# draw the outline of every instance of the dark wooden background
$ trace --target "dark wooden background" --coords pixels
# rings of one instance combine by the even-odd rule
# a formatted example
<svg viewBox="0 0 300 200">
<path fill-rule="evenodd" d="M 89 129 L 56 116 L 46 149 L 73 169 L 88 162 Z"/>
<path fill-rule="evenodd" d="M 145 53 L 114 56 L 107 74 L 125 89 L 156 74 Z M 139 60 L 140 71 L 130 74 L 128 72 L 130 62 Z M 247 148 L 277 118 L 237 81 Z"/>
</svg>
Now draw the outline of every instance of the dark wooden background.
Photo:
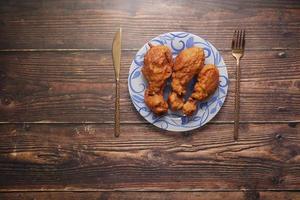
<svg viewBox="0 0 300 200">
<path fill-rule="evenodd" d="M 207 200 L 258 199 L 272 200 L 277 199 L 295 200 L 300 198 L 300 141 L 300 1 L 294 0 L 186 0 L 132 1 L 114 0 L 0 0 L 0 7 L 0 195 L 0 199 L 166 199 L 174 200 L 189 199 Z M 157 35 L 171 31 L 187 31 L 208 39 L 220 50 L 227 65 L 231 82 L 226 102 L 218 115 L 203 128 L 183 134 L 165 132 L 146 122 L 136 111 L 130 101 L 127 86 L 127 79 L 130 63 L 137 50 L 146 42 Z M 235 63 L 230 51 L 232 33 L 235 28 L 245 28 L 247 32 L 247 48 L 242 63 L 241 96 L 241 115 L 240 138 L 238 142 L 233 142 L 233 105 L 234 101 Z M 123 41 L 121 83 L 121 135 L 118 139 L 113 136 L 114 90 L 114 73 L 111 56 L 112 36 L 121 24 L 123 31 Z"/>
</svg>

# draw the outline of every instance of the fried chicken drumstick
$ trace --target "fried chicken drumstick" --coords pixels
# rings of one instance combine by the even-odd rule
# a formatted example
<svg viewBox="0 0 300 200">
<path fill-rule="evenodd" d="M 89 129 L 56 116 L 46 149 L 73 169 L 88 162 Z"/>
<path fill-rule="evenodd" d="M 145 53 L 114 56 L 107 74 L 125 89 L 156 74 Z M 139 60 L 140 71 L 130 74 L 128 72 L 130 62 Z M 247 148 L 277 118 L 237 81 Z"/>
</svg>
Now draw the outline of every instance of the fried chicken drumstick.
<svg viewBox="0 0 300 200">
<path fill-rule="evenodd" d="M 176 57 L 173 70 L 172 81 L 171 85 L 172 89 L 172 92 L 169 97 L 168 100 L 173 111 L 174 110 L 179 110 L 183 107 L 184 103 L 184 99 L 183 99 L 186 92 L 186 88 L 188 83 L 190 82 L 193 77 L 199 73 L 204 64 L 205 56 L 204 51 L 202 48 L 196 47 L 191 47 L 180 52 L 178 56 Z"/>
<path fill-rule="evenodd" d="M 149 43 L 150 48 L 145 55 L 144 60 L 144 65 L 142 69 L 142 73 L 148 82 L 148 87 L 145 91 L 144 98 L 146 104 L 149 108 L 153 112 L 158 115 L 162 115 L 168 111 L 168 106 L 167 102 L 163 99 L 163 91 L 166 84 L 166 80 L 171 76 L 172 72 L 173 65 L 172 54 L 170 50 L 167 46 L 160 45 L 158 46 L 154 46 Z"/>
<path fill-rule="evenodd" d="M 188 116 L 191 116 L 195 111 L 197 106 L 197 101 L 201 101 L 206 100 L 209 96 L 213 94 L 217 88 L 219 84 L 219 72 L 217 68 L 213 65 L 211 64 L 207 64 L 209 65 L 205 65 L 198 75 L 197 79 L 197 83 L 195 84 L 193 93 L 192 94 L 183 106 L 183 113 Z"/>
</svg>

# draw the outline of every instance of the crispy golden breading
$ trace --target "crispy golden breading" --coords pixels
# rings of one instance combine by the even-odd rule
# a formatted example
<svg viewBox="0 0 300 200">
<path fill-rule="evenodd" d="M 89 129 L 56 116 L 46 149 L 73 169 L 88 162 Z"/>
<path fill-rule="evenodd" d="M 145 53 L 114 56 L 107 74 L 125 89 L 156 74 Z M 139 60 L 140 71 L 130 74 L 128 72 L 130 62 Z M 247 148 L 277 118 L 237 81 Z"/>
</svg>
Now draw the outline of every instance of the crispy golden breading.
<svg viewBox="0 0 300 200">
<path fill-rule="evenodd" d="M 171 85 L 172 89 L 172 92 L 168 100 L 173 110 L 178 110 L 182 108 L 184 104 L 184 102 L 183 98 L 186 92 L 186 87 L 193 77 L 198 74 L 203 66 L 205 58 L 204 50 L 202 48 L 196 47 L 191 47 L 180 52 L 178 56 L 176 57 L 173 70 L 172 81 Z"/>
<path fill-rule="evenodd" d="M 153 111 L 155 114 L 160 115 L 161 115 L 167 112 L 168 108 L 168 104 L 167 103 L 164 99 L 163 97 L 163 93 L 154 93 L 156 92 L 149 90 L 148 87 L 145 91 L 144 98 L 146 104 L 152 112 Z"/>
<path fill-rule="evenodd" d="M 172 72 L 173 64 L 172 55 L 170 49 L 166 46 L 161 45 L 157 46 L 152 46 L 154 45 L 149 44 L 150 48 L 145 55 L 144 60 L 144 65 L 142 69 L 142 73 L 148 82 L 148 87 L 145 92 L 144 99 L 147 106 L 157 115 L 161 115 L 167 112 L 168 106 L 167 102 L 163 98 L 163 90 L 166 84 L 166 80 L 171 76 Z"/>
<path fill-rule="evenodd" d="M 197 107 L 197 100 L 194 99 L 190 97 L 189 98 L 184 104 L 182 108 L 183 113 L 188 116 L 190 116 L 196 111 Z"/>
<path fill-rule="evenodd" d="M 183 96 L 179 96 L 177 93 L 173 92 L 169 95 L 168 100 L 171 106 L 172 110 L 177 110 L 181 109 L 184 104 L 184 101 Z"/>
<path fill-rule="evenodd" d="M 200 72 L 197 78 L 197 82 L 194 87 L 194 90 L 192 94 L 189 98 L 187 102 L 183 105 L 183 113 L 188 116 L 192 115 L 196 109 L 196 107 L 197 101 L 201 101 L 206 100 L 209 96 L 213 94 L 217 88 L 219 84 L 219 72 L 217 68 L 213 65 L 209 64 L 204 66 L 202 70 Z"/>
</svg>

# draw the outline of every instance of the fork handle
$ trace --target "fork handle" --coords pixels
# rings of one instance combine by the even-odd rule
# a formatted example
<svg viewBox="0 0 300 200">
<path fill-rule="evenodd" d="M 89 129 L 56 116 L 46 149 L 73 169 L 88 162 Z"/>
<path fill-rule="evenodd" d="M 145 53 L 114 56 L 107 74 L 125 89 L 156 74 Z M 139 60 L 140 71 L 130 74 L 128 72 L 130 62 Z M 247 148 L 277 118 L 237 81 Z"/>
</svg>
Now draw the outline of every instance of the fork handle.
<svg viewBox="0 0 300 200">
<path fill-rule="evenodd" d="M 120 84 L 119 79 L 116 79 L 116 88 L 115 86 L 116 91 L 114 92 L 116 92 L 115 101 L 115 137 L 119 137 L 120 133 Z"/>
<path fill-rule="evenodd" d="M 238 58 L 237 61 L 236 77 L 235 94 L 235 108 L 234 113 L 235 111 L 234 120 L 234 140 L 236 141 L 238 140 L 239 132 L 239 125 L 240 115 L 239 117 L 240 111 L 240 73 L 241 75 L 240 66 L 240 58 Z"/>
</svg>

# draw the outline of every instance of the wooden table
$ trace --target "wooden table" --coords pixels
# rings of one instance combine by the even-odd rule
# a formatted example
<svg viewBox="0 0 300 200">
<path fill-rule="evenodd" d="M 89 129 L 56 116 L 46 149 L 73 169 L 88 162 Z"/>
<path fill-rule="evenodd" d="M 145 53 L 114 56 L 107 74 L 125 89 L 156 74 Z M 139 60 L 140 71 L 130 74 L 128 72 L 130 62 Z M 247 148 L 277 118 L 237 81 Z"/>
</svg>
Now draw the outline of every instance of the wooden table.
<svg viewBox="0 0 300 200">
<path fill-rule="evenodd" d="M 222 200 L 241 199 L 300 199 L 300 168 L 300 1 L 292 0 L 222 0 L 186 1 L 164 0 L 157 1 L 89 0 L 82 1 L 56 0 L 1 0 L 0 5 L 0 122 L 0 199 L 173 199 Z M 159 34 L 172 31 L 187 31 L 208 39 L 221 51 L 228 68 L 231 83 L 226 101 L 219 114 L 206 126 L 194 131 L 180 134 L 163 131 L 146 122 L 136 111 L 130 100 L 127 87 L 127 79 L 130 63 L 137 50 L 146 42 Z M 233 142 L 233 111 L 235 76 L 235 62 L 231 55 L 230 46 L 233 30 L 237 28 L 245 28 L 247 32 L 247 48 L 242 63 L 240 140 Z M 123 29 L 123 42 L 121 80 L 121 136 L 116 139 L 113 134 L 114 100 L 114 73 L 111 55 L 112 38 L 120 24 Z"/>
</svg>

